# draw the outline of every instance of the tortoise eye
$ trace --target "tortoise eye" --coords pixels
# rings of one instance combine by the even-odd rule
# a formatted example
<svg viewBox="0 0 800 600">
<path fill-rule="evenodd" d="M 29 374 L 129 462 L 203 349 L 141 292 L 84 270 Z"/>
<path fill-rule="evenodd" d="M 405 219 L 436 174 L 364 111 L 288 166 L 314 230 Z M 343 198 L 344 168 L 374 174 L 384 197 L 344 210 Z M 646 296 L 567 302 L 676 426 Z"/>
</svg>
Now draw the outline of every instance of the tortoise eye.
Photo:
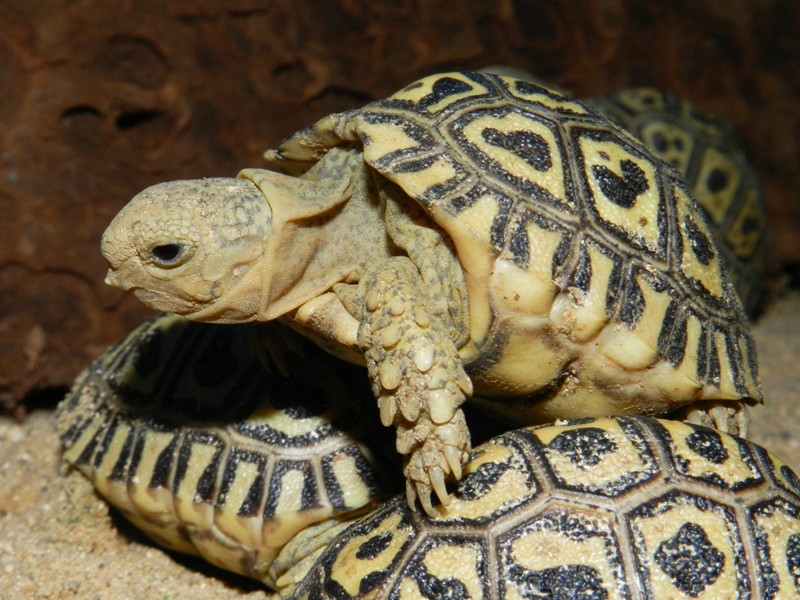
<svg viewBox="0 0 800 600">
<path fill-rule="evenodd" d="M 153 246 L 150 251 L 150 257 L 153 262 L 162 267 L 174 267 L 185 262 L 181 259 L 187 258 L 186 248 L 184 245 L 176 243 L 169 243 Z"/>
</svg>

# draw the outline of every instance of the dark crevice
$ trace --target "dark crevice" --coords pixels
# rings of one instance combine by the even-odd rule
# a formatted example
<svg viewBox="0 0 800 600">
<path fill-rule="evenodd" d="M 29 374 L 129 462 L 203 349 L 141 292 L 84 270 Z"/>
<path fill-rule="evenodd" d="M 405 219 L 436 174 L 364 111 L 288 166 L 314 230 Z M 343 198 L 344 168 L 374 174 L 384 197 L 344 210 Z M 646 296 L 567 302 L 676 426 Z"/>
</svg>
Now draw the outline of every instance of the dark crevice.
<svg viewBox="0 0 800 600">
<path fill-rule="evenodd" d="M 789 261 L 783 265 L 781 274 L 788 288 L 793 289 L 800 289 L 800 261 Z"/>
<path fill-rule="evenodd" d="M 164 118 L 166 116 L 161 111 L 151 110 L 136 110 L 122 113 L 117 118 L 115 123 L 118 130 L 124 132 L 130 131 L 151 124 Z"/>
<path fill-rule="evenodd" d="M 68 124 L 74 121 L 88 117 L 93 118 L 101 117 L 101 112 L 96 108 L 89 105 L 79 105 L 67 109 L 63 111 L 61 116 L 63 124 Z"/>
<path fill-rule="evenodd" d="M 32 389 L 24 396 L 20 404 L 24 407 L 25 413 L 29 414 L 37 410 L 49 410 L 54 408 L 65 396 L 68 392 L 70 388 L 66 386 L 55 385 L 46 387 Z"/>
</svg>

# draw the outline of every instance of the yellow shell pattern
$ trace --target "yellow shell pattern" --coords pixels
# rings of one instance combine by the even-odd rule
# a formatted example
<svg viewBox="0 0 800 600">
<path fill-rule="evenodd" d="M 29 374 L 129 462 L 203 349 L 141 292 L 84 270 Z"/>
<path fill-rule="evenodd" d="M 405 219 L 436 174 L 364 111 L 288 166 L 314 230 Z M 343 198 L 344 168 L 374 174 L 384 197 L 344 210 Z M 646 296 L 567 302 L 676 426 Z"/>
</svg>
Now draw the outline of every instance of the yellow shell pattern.
<svg viewBox="0 0 800 600">
<path fill-rule="evenodd" d="M 624 88 L 610 95 L 589 100 L 590 104 L 641 139 L 657 156 L 670 163 L 681 173 L 708 217 L 716 233 L 733 281 L 747 311 L 751 313 L 757 309 L 762 292 L 765 266 L 764 243 L 765 209 L 758 179 L 740 144 L 726 126 L 696 106 L 667 92 L 650 88 Z"/>
<path fill-rule="evenodd" d="M 269 375 L 249 351 L 247 327 L 218 327 L 190 322 L 174 315 L 162 315 L 134 330 L 127 338 L 104 353 L 84 372 L 58 410 L 58 430 L 64 446 L 64 459 L 88 477 L 98 491 L 130 521 L 162 546 L 180 552 L 199 555 L 215 565 L 276 585 L 275 556 L 298 532 L 326 519 L 352 515 L 374 504 L 386 487 L 369 450 L 358 441 L 354 424 L 376 420 L 355 416 L 371 404 L 362 401 L 370 395 L 363 374 L 342 377 L 343 364 L 335 366 L 327 356 L 319 363 L 309 343 L 302 360 L 283 357 L 288 376 Z"/>
<path fill-rule="evenodd" d="M 640 600 L 646 598 L 792 598 L 800 596 L 800 479 L 778 459 L 747 441 L 701 427 L 641 417 L 621 417 L 518 430 L 499 436 L 474 450 L 449 509 L 438 518 L 411 511 L 401 498 L 390 501 L 334 538 L 291 599 L 419 599 L 464 598 L 479 599 L 576 598 Z"/>
<path fill-rule="evenodd" d="M 283 348 L 280 373 L 266 373 L 249 349 L 248 326 L 220 327 L 189 322 L 173 315 L 163 315 L 137 329 L 94 361 L 59 407 L 57 425 L 64 444 L 64 459 L 89 477 L 99 492 L 140 529 L 166 548 L 199 555 L 218 566 L 259 579 L 288 598 L 496 598 L 566 597 L 578 590 L 586 598 L 771 598 L 800 596 L 800 479 L 781 461 L 753 443 L 701 427 L 643 417 L 590 420 L 519 430 L 497 437 L 473 450 L 450 505 L 435 518 L 409 510 L 405 498 L 397 497 L 375 507 L 391 491 L 373 459 L 385 440 L 383 429 L 369 436 L 356 425 L 374 422 L 375 415 L 361 416 L 358 410 L 375 410 L 363 376 L 306 343 L 299 361 L 279 338 L 272 350 Z"/>
<path fill-rule="evenodd" d="M 536 396 L 545 410 L 535 415 L 539 420 L 632 412 L 657 413 L 695 399 L 760 399 L 755 350 L 742 307 L 729 279 L 708 221 L 677 172 L 650 152 L 645 145 L 580 102 L 530 82 L 486 74 L 453 73 L 423 78 L 392 96 L 345 115 L 329 117 L 311 129 L 319 136 L 312 152 L 337 138 L 362 140 L 365 161 L 416 199 L 453 240 L 468 284 L 474 354 L 463 353 L 478 396 L 504 398 L 492 405 L 515 417 L 521 406 L 512 406 L 514 397 Z"/>
</svg>

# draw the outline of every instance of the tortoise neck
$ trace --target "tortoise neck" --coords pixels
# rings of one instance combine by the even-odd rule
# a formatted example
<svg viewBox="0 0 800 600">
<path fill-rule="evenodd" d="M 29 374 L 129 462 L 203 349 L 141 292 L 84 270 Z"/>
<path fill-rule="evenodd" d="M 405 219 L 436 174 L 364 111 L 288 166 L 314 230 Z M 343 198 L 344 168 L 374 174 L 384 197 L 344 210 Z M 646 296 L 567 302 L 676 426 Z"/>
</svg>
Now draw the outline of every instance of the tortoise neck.
<svg viewBox="0 0 800 600">
<path fill-rule="evenodd" d="M 261 265 L 262 302 L 256 318 L 260 321 L 270 320 L 286 314 L 330 289 L 337 283 L 357 281 L 365 269 L 388 256 L 390 251 L 383 221 L 381 202 L 372 187 L 369 171 L 358 152 L 333 149 L 320 161 L 321 165 L 296 178 L 265 171 L 254 176 L 251 172 L 244 173 L 264 191 L 272 211 L 272 225 Z"/>
</svg>

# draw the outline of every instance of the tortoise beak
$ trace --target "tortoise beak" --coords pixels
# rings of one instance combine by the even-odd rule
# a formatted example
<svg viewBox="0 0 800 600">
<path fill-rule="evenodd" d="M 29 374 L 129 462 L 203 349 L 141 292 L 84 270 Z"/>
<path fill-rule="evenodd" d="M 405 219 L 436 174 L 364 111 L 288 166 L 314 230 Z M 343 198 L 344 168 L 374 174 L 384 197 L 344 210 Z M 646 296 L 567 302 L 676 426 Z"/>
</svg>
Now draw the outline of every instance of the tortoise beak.
<svg viewBox="0 0 800 600">
<path fill-rule="evenodd" d="M 113 269 L 109 269 L 104 280 L 107 285 L 114 287 L 121 287 L 117 272 Z"/>
</svg>

